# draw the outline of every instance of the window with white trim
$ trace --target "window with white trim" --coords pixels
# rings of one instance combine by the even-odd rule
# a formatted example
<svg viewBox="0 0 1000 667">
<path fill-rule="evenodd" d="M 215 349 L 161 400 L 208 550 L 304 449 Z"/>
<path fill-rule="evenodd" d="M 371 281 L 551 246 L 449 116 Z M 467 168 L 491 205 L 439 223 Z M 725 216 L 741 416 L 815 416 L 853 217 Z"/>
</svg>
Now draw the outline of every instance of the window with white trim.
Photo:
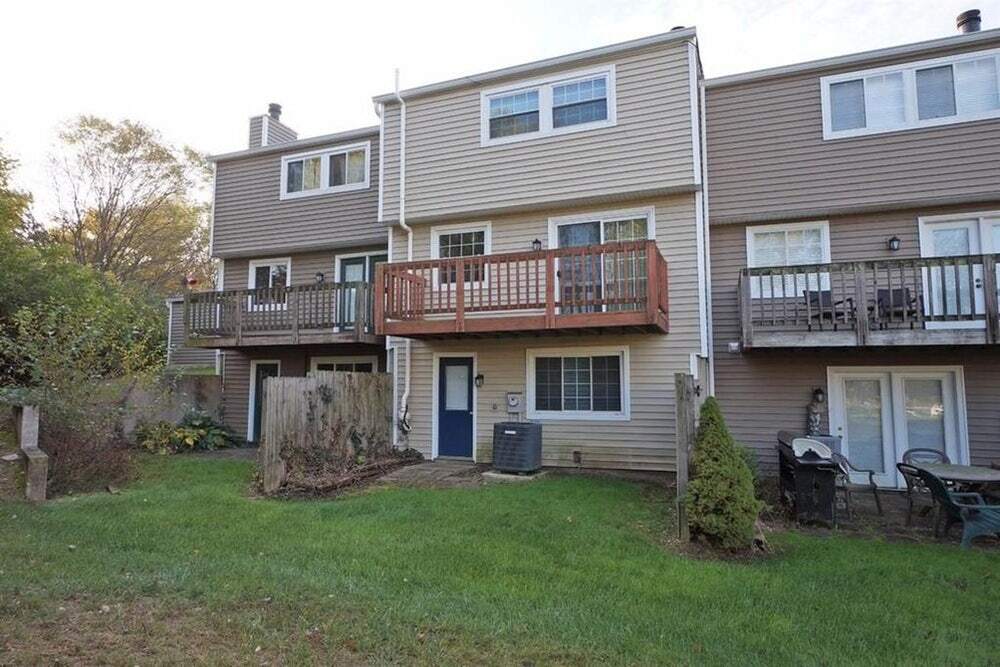
<svg viewBox="0 0 1000 667">
<path fill-rule="evenodd" d="M 1000 48 L 826 77 L 821 78 L 824 140 L 1000 117 Z"/>
<path fill-rule="evenodd" d="M 491 253 L 490 225 L 484 224 L 435 227 L 431 232 L 431 258 L 436 259 L 483 256 Z M 464 266 L 464 279 L 466 283 L 473 283 L 482 281 L 484 266 L 472 264 Z M 455 284 L 458 270 L 453 266 L 436 272 L 438 284 Z"/>
<path fill-rule="evenodd" d="M 628 347 L 555 350 L 528 350 L 528 418 L 571 419 L 627 419 L 629 415 L 628 396 Z"/>
<path fill-rule="evenodd" d="M 281 258 L 279 259 L 253 260 L 249 263 L 248 272 L 248 289 L 257 290 L 250 297 L 250 305 L 251 309 L 274 308 L 284 308 L 286 303 L 285 288 L 290 287 L 290 258 Z"/>
<path fill-rule="evenodd" d="M 830 263 L 829 223 L 825 221 L 809 222 L 748 226 L 746 230 L 747 264 L 750 268 L 798 266 Z M 795 275 L 785 275 L 784 279 L 777 277 L 754 276 L 751 281 L 751 294 L 752 298 L 789 297 L 801 296 L 806 289 L 806 273 Z M 829 272 L 821 272 L 810 275 L 808 281 L 810 290 L 829 289 Z"/>
<path fill-rule="evenodd" d="M 281 199 L 286 199 L 369 188 L 369 162 L 370 142 L 354 144 L 322 149 L 305 153 L 282 157 L 281 192 Z"/>
<path fill-rule="evenodd" d="M 481 142 L 483 146 L 614 125 L 616 121 L 614 66 L 608 66 L 591 70 L 564 74 L 560 76 L 526 82 L 519 82 L 501 89 L 493 89 L 482 93 L 482 114 Z"/>
</svg>

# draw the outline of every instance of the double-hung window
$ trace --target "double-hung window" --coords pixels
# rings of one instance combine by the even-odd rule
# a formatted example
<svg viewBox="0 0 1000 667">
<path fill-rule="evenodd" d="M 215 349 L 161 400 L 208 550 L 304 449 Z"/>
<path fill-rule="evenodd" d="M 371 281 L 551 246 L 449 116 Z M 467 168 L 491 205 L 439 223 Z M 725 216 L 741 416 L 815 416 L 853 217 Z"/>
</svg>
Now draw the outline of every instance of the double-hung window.
<svg viewBox="0 0 1000 667">
<path fill-rule="evenodd" d="M 282 168 L 280 198 L 287 199 L 369 188 L 369 164 L 370 142 L 327 148 L 300 154 L 282 157 Z"/>
<path fill-rule="evenodd" d="M 614 66 L 607 66 L 602 68 L 565 74 L 526 82 L 516 82 L 508 86 L 482 92 L 482 116 L 481 143 L 485 146 L 613 125 L 616 123 Z"/>
<path fill-rule="evenodd" d="M 825 77 L 821 79 L 824 139 L 832 139 L 1000 117 L 1000 48 L 881 68 Z"/>
<path fill-rule="evenodd" d="M 794 266 L 825 264 L 830 263 L 829 224 L 825 221 L 748 226 L 746 230 L 747 262 L 750 268 L 774 268 Z M 807 290 L 829 290 L 829 273 L 821 271 L 786 272 L 777 270 L 774 275 L 752 276 L 751 281 L 751 297 L 756 298 L 769 298 L 773 297 L 794 298 L 800 297 Z"/>
<path fill-rule="evenodd" d="M 253 290 L 249 298 L 249 306 L 251 310 L 261 310 L 284 309 L 286 305 L 286 291 L 290 284 L 290 258 L 254 260 L 249 263 L 248 278 L 248 289 Z"/>
<path fill-rule="evenodd" d="M 528 350 L 528 417 L 536 419 L 597 419 L 620 420 L 629 418 L 628 347 L 595 348 L 554 350 Z"/>
<path fill-rule="evenodd" d="M 452 259 L 466 257 L 476 257 L 491 254 L 491 227 L 488 223 L 467 225 L 450 225 L 432 228 L 431 233 L 431 258 L 436 259 Z M 436 272 L 438 284 L 455 284 L 457 280 L 457 267 L 454 262 L 443 263 Z M 482 263 L 470 262 L 464 266 L 464 282 L 472 284 L 480 282 L 484 279 L 485 269 Z"/>
</svg>

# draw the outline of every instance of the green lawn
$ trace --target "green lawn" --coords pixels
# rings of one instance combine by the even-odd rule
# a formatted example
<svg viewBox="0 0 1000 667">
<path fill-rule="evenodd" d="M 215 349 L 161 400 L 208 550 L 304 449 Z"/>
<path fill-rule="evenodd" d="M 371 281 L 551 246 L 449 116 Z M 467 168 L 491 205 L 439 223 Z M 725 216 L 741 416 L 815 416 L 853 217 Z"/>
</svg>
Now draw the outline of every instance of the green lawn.
<svg viewBox="0 0 1000 667">
<path fill-rule="evenodd" d="M 141 481 L 118 493 L 66 498 L 39 507 L 0 502 L 0 664 L 48 662 L 59 655 L 71 662 L 182 663 L 188 654 L 203 662 L 339 663 L 658 664 L 827 664 L 868 663 L 995 664 L 1000 658 L 1000 554 L 941 545 L 892 544 L 854 538 L 785 534 L 772 536 L 780 554 L 756 564 L 708 562 L 675 555 L 662 543 L 671 504 L 633 483 L 561 476 L 529 484 L 451 490 L 383 489 L 333 501 L 273 501 L 248 497 L 252 467 L 245 462 L 175 457 L 143 460 Z"/>
</svg>

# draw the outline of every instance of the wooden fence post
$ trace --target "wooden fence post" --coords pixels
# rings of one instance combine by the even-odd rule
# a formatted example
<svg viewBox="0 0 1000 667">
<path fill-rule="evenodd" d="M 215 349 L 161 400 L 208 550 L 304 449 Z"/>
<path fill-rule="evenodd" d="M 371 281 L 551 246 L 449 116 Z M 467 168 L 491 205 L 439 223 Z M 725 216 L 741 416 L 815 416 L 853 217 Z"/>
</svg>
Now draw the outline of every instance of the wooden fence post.
<svg viewBox="0 0 1000 667">
<path fill-rule="evenodd" d="M 676 497 L 678 538 L 685 542 L 690 540 L 690 532 L 684 498 L 686 494 L 689 476 L 689 456 L 694 444 L 695 432 L 695 389 L 693 376 L 686 373 L 675 373 L 675 408 L 676 418 L 675 422 L 676 450 Z"/>
<path fill-rule="evenodd" d="M 276 493 L 284 483 L 286 475 L 286 466 L 280 455 L 280 443 L 274 434 L 279 406 L 276 399 L 277 387 L 275 383 L 276 378 L 268 378 L 263 383 L 261 400 L 262 406 L 261 434 L 259 448 L 260 463 L 262 471 L 262 481 L 263 489 L 266 494 Z"/>
<path fill-rule="evenodd" d="M 38 447 L 39 431 L 39 413 L 36 405 L 15 406 L 14 413 L 17 444 L 26 461 L 26 482 L 25 493 L 28 500 L 34 502 L 41 502 L 45 500 L 47 492 L 48 456 Z"/>
</svg>

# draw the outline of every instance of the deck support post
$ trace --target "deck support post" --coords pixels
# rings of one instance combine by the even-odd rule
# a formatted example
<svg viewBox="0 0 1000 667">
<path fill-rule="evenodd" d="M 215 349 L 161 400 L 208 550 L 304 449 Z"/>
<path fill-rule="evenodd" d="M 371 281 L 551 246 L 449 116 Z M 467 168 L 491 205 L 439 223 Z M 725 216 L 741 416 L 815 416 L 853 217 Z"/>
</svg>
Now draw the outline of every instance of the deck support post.
<svg viewBox="0 0 1000 667">
<path fill-rule="evenodd" d="M 694 446 L 696 428 L 695 399 L 695 384 L 693 376 L 688 373 L 675 373 L 675 440 L 676 462 L 676 499 L 678 539 L 684 542 L 690 541 L 690 531 L 685 502 L 689 477 L 689 458 Z"/>
<path fill-rule="evenodd" d="M 982 256 L 983 272 L 983 286 L 986 315 L 986 342 L 991 344 L 1000 342 L 1000 304 L 998 304 L 998 290 L 996 267 L 997 269 L 996 255 L 988 254 Z"/>
</svg>

